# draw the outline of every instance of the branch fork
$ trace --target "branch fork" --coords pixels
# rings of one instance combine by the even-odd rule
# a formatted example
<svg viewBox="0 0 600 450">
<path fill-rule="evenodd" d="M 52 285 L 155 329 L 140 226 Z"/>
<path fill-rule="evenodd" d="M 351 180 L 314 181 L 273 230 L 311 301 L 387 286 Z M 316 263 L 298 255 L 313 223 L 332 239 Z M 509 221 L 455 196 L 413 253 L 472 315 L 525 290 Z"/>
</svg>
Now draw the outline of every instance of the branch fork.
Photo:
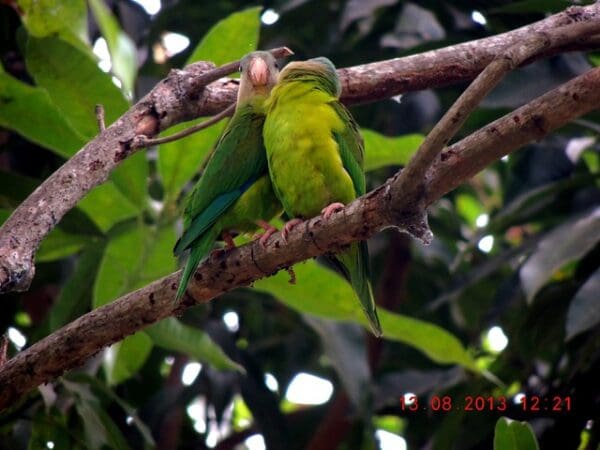
<svg viewBox="0 0 600 450">
<path fill-rule="evenodd" d="M 196 271 L 183 302 L 174 306 L 173 299 L 181 273 L 176 272 L 84 315 L 9 359 L 0 370 L 0 409 L 6 408 L 30 390 L 79 365 L 103 348 L 151 324 L 197 303 L 206 302 L 224 293 L 309 258 L 335 250 L 358 239 L 365 239 L 386 227 L 401 227 L 426 241 L 432 238 L 424 214 L 427 206 L 497 159 L 600 106 L 600 68 L 593 69 L 492 123 L 442 151 L 478 102 L 511 67 L 525 61 L 573 47 L 573 42 L 599 43 L 600 7 L 598 3 L 560 13 L 536 24 L 478 42 L 483 49 L 478 65 L 469 62 L 469 70 L 484 70 L 433 130 L 404 170 L 380 187 L 354 201 L 329 218 L 317 217 L 291 231 L 285 246 L 281 237 L 271 240 L 267 249 L 255 242 L 206 259 Z M 33 255 L 41 240 L 87 191 L 105 180 L 123 152 L 136 150 L 131 144 L 136 135 L 154 136 L 161 130 L 177 122 L 221 111 L 232 103 L 235 89 L 229 81 L 219 79 L 203 88 L 197 81 L 211 79 L 209 64 L 198 63 L 160 83 L 149 94 L 50 177 L 20 206 L 0 229 L 0 291 L 27 288 L 33 274 Z M 432 80 L 431 58 L 412 57 L 340 70 L 347 104 L 376 99 L 423 87 L 424 79 L 432 87 L 457 80 L 461 77 Z M 430 53 L 447 58 L 450 52 L 460 61 L 465 51 L 475 52 L 472 42 Z M 400 88 L 397 80 L 412 70 L 417 60 L 423 60 L 426 67 L 414 77 L 411 85 Z M 518 47 L 517 59 L 496 57 L 528 41 L 523 52 Z M 100 171 L 91 171 L 91 163 L 96 160 L 105 162 Z M 573 24 L 575 11 L 580 22 Z M 489 55 L 490 48 L 495 48 L 494 57 Z M 499 50 L 498 42 L 505 42 Z"/>
</svg>

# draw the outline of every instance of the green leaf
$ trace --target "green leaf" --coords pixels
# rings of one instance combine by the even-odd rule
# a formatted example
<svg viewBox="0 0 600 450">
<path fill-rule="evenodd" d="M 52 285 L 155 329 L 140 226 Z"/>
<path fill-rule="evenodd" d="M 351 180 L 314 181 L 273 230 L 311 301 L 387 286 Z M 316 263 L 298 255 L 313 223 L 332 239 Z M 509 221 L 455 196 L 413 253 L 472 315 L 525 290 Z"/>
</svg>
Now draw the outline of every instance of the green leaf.
<svg viewBox="0 0 600 450">
<path fill-rule="evenodd" d="M 547 281 L 551 279 L 555 272 L 566 264 L 583 256 L 600 240 L 600 206 L 570 220 L 557 227 L 541 240 L 534 252 L 521 268 L 520 273 L 521 282 L 528 302 L 531 302 L 538 291 Z"/>
<path fill-rule="evenodd" d="M 335 369 L 343 385 L 346 392 L 354 405 L 363 413 L 367 413 L 372 406 L 371 375 L 367 354 L 366 343 L 362 329 L 354 324 L 340 323 L 322 319 L 305 313 L 302 317 L 320 337 L 324 353 L 328 358 Z"/>
<path fill-rule="evenodd" d="M 211 28 L 194 50 L 188 60 L 187 64 L 198 61 L 211 61 L 219 65 L 239 59 L 245 54 L 256 50 L 259 38 L 260 24 L 260 13 L 263 7 L 253 7 L 230 15 L 226 18 L 220 21 Z"/>
<path fill-rule="evenodd" d="M 36 262 L 46 262 L 58 260 L 64 258 L 80 251 L 94 237 L 82 235 L 66 233 L 57 227 L 52 230 L 49 234 L 42 242 L 36 255 Z"/>
<path fill-rule="evenodd" d="M 157 346 L 186 354 L 203 362 L 205 362 L 220 370 L 237 370 L 243 373 L 245 372 L 242 366 L 231 360 L 215 342 L 211 339 L 209 335 L 200 330 L 184 324 L 171 316 L 151 326 L 145 330 Z"/>
<path fill-rule="evenodd" d="M 182 139 L 169 143 L 160 145 L 158 155 L 157 168 L 160 175 L 165 193 L 165 199 L 167 203 L 174 201 L 185 184 L 190 181 L 199 170 L 201 164 L 212 149 L 225 126 L 225 120 L 206 129 Z M 170 135 L 187 128 L 204 119 L 176 125 L 160 136 Z"/>
<path fill-rule="evenodd" d="M 50 312 L 49 320 L 51 330 L 55 330 L 66 324 L 83 313 L 91 305 L 92 299 L 90 289 L 95 279 L 99 264 L 103 251 L 103 246 L 99 244 L 89 247 L 82 253 L 77 262 L 74 271 L 63 286 L 59 295 Z"/>
<path fill-rule="evenodd" d="M 106 350 L 104 357 L 103 364 L 107 379 L 108 385 L 117 385 L 137 374 L 147 359 L 152 348 L 152 341 L 146 333 L 139 332 L 135 334 L 127 337 L 119 343 L 114 344 Z"/>
<path fill-rule="evenodd" d="M 135 408 L 116 394 L 113 390 L 108 387 L 97 378 L 83 372 L 72 372 L 68 375 L 68 380 L 78 383 L 87 383 L 97 392 L 103 395 L 107 398 L 117 403 L 132 420 L 132 422 L 138 430 L 146 443 L 152 446 L 156 445 L 148 427 L 140 418 Z"/>
<path fill-rule="evenodd" d="M 106 232 L 116 224 L 127 219 L 137 216 L 139 212 L 137 208 L 118 190 L 114 183 L 109 181 L 94 188 L 79 202 L 78 206 L 98 227 L 102 232 Z"/>
<path fill-rule="evenodd" d="M 482 206 L 480 202 L 473 196 L 465 193 L 460 193 L 456 198 L 456 209 L 460 214 L 471 226 L 475 226 L 476 220 L 482 212 Z"/>
<path fill-rule="evenodd" d="M 147 186 L 149 174 L 149 164 L 147 158 L 147 153 L 144 151 L 140 151 L 123 160 L 111 174 L 110 178 L 123 195 L 140 211 L 144 209 L 148 203 Z"/>
<path fill-rule="evenodd" d="M 176 238 L 174 230 L 170 227 L 158 229 L 137 223 L 120 227 L 111 232 L 110 240 L 106 247 L 94 285 L 93 292 L 93 304 L 95 308 L 106 304 L 122 295 L 176 270 L 176 261 L 172 253 L 172 248 Z"/>
<path fill-rule="evenodd" d="M 105 111 L 105 119 L 107 127 L 128 109 L 128 104 L 122 93 L 113 83 L 110 75 L 101 71 L 92 57 L 79 49 L 57 38 L 47 38 L 39 39 L 31 37 L 27 41 L 26 60 L 28 71 L 34 78 L 37 85 L 46 89 L 55 105 L 59 108 L 62 114 L 75 129 L 88 140 L 99 134 L 95 113 L 95 104 L 103 104 Z"/>
<path fill-rule="evenodd" d="M 0 225 L 2 225 L 10 216 L 12 212 L 12 211 L 4 209 L 0 209 Z"/>
<path fill-rule="evenodd" d="M 566 339 L 568 340 L 581 333 L 597 325 L 600 321 L 600 286 L 600 269 L 597 269 L 587 280 L 575 295 L 569 306 L 566 322 Z"/>
<path fill-rule="evenodd" d="M 87 18 L 87 8 L 85 0 L 71 0 L 67 1 L 51 0 L 17 0 L 19 8 L 24 12 L 21 17 L 30 35 L 40 38 L 58 34 L 60 36 L 68 39 L 72 36 L 76 36 L 80 41 L 86 43 L 88 42 L 87 27 L 88 23 Z"/>
<path fill-rule="evenodd" d="M 104 410 L 98 399 L 91 391 L 90 387 L 82 384 L 73 382 L 63 379 L 62 383 L 67 390 L 72 393 L 75 399 L 75 408 L 82 421 L 85 432 L 86 440 L 86 448 L 92 450 L 103 450 L 107 447 L 112 449 L 125 450 L 130 449 L 119 429 Z"/>
<path fill-rule="evenodd" d="M 512 420 L 506 417 L 501 417 L 496 423 L 494 439 L 494 450 L 539 450 L 538 444 L 534 433 L 530 425 L 526 422 L 520 422 Z"/>
<path fill-rule="evenodd" d="M 361 133 L 363 137 L 365 146 L 365 170 L 369 171 L 392 165 L 406 165 L 424 139 L 424 136 L 419 134 L 412 134 L 396 137 L 388 137 L 369 129 L 361 129 Z"/>
<path fill-rule="evenodd" d="M 43 89 L 30 86 L 5 73 L 0 64 L 0 126 L 13 130 L 32 142 L 53 151 L 58 155 L 69 158 L 87 142 L 84 137 L 73 128 L 53 103 L 47 92 Z"/>
<path fill-rule="evenodd" d="M 293 266 L 298 285 L 290 285 L 288 272 L 282 271 L 271 277 L 257 281 L 253 286 L 258 290 L 268 292 L 292 308 L 300 312 L 331 319 L 357 322 L 368 328 L 368 322 L 349 284 L 334 272 L 319 265 L 314 261 L 307 261 Z M 443 329 L 433 324 L 397 314 L 378 308 L 380 320 L 385 338 L 402 342 L 418 349 L 438 363 L 456 363 L 476 371 L 475 363 L 457 338 Z"/>
<path fill-rule="evenodd" d="M 137 69 L 137 53 L 135 44 L 127 34 L 120 28 L 119 24 L 103 1 L 99 0 L 89 0 L 90 6 L 96 19 L 102 34 L 106 40 L 112 63 L 112 72 L 120 79 L 123 84 L 124 91 L 127 97 L 131 98 L 133 92 Z"/>
<path fill-rule="evenodd" d="M 404 343 L 421 351 L 434 361 L 443 364 L 458 364 L 475 371 L 479 371 L 474 360 L 457 337 L 437 325 L 402 315 L 390 312 L 378 307 L 379 318 L 384 332 L 384 338 Z M 366 319 L 361 321 L 366 326 Z"/>
<path fill-rule="evenodd" d="M 39 409 L 31 422 L 31 433 L 29 439 L 28 449 L 32 450 L 47 449 L 47 442 L 53 442 L 56 448 L 72 448 L 69 437 L 68 426 L 66 422 L 66 416 L 61 414 L 56 408 L 50 408 L 49 410 Z"/>
<path fill-rule="evenodd" d="M 311 260 L 294 265 L 294 270 L 297 281 L 297 285 L 290 285 L 289 281 L 290 275 L 285 271 L 280 271 L 276 275 L 259 280 L 254 283 L 254 288 L 271 294 L 295 310 L 317 316 L 341 320 L 365 322 L 360 320 L 363 314 L 359 304 L 349 284 L 334 272 L 322 266 Z"/>
<path fill-rule="evenodd" d="M 494 8 L 489 11 L 493 14 L 506 13 L 520 14 L 527 13 L 539 13 L 544 12 L 549 13 L 561 11 L 572 5 L 572 3 L 566 0 L 520 0 L 522 1 L 509 2 L 508 4 Z"/>
<path fill-rule="evenodd" d="M 204 60 L 211 61 L 218 65 L 239 59 L 245 54 L 255 50 L 257 45 L 260 27 L 260 6 L 232 14 L 211 28 L 192 53 L 186 64 Z M 214 145 L 225 127 L 225 120 L 200 132 L 174 142 L 161 145 L 159 150 L 158 169 L 164 188 L 167 202 L 174 201 L 182 188 L 198 171 L 200 165 Z M 203 119 L 198 120 L 173 127 L 160 136 L 166 136 L 189 127 Z"/>
</svg>

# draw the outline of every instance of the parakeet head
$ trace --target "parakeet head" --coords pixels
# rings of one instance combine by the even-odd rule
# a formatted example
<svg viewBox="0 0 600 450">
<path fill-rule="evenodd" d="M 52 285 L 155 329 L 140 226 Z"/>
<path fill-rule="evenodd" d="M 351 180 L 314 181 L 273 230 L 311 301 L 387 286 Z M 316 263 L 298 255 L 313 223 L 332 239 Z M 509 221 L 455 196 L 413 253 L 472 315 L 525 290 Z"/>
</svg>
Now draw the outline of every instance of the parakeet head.
<svg viewBox="0 0 600 450">
<path fill-rule="evenodd" d="M 268 94 L 277 81 L 279 72 L 277 67 L 277 63 L 271 53 L 263 51 L 256 51 L 250 53 L 243 57 L 240 63 L 240 70 L 241 76 L 238 96 L 238 100 L 248 98 L 254 95 L 268 95 Z"/>
<path fill-rule="evenodd" d="M 286 65 L 279 77 L 280 82 L 300 81 L 305 82 L 316 82 L 320 87 L 333 96 L 338 97 L 341 93 L 341 84 L 334 65 L 327 57 L 319 57 L 304 61 L 292 62 Z"/>
</svg>

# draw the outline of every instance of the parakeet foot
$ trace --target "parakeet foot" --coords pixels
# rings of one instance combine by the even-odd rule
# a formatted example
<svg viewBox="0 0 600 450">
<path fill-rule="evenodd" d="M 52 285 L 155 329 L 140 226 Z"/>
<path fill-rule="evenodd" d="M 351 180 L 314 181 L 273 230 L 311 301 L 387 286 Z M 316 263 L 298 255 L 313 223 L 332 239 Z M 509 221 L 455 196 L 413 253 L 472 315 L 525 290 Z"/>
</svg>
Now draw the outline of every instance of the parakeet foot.
<svg viewBox="0 0 600 450">
<path fill-rule="evenodd" d="M 234 240 L 230 233 L 226 231 L 224 231 L 220 234 L 222 238 L 225 243 L 225 250 L 230 250 L 237 247 L 236 246 Z"/>
<path fill-rule="evenodd" d="M 266 248 L 268 239 L 275 233 L 279 230 L 267 222 L 262 220 L 257 220 L 255 223 L 266 231 L 263 233 L 257 233 L 254 238 L 259 240 L 260 245 L 264 248 Z"/>
<path fill-rule="evenodd" d="M 330 219 L 331 215 L 338 211 L 339 211 L 345 207 L 344 203 L 336 202 L 329 205 L 322 209 L 321 213 L 325 219 Z"/>
<path fill-rule="evenodd" d="M 287 238 L 289 233 L 294 227 L 303 222 L 303 220 L 299 218 L 294 218 L 287 222 L 286 223 L 281 233 L 283 239 L 286 244 L 287 242 Z"/>
</svg>

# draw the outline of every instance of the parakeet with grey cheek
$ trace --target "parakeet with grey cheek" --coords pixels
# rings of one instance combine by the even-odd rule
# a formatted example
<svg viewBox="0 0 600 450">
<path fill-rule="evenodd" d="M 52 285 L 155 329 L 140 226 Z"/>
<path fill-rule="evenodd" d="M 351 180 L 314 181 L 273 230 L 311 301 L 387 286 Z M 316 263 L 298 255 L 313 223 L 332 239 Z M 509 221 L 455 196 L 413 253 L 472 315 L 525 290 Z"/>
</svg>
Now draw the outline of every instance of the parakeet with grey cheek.
<svg viewBox="0 0 600 450">
<path fill-rule="evenodd" d="M 189 256 L 183 271 L 175 299 L 179 300 L 185 292 L 190 279 L 201 261 L 211 249 L 220 235 L 229 247 L 234 246 L 230 231 L 248 233 L 264 227 L 265 232 L 260 239 L 263 244 L 275 230 L 268 222 L 283 212 L 281 206 L 273 191 L 269 175 L 262 133 L 265 118 L 264 103 L 277 79 L 278 71 L 275 59 L 269 52 L 256 51 L 247 55 L 241 60 L 240 69 L 241 74 L 235 112 L 218 141 L 201 177 L 188 197 L 184 213 L 184 230 L 174 249 L 175 255 L 179 255 L 189 248 Z"/>
<path fill-rule="evenodd" d="M 263 132 L 271 180 L 275 192 L 288 216 L 294 218 L 287 223 L 283 231 L 284 239 L 293 226 L 305 219 L 321 214 L 328 217 L 348 203 L 365 193 L 365 178 L 363 166 L 363 141 L 356 124 L 349 112 L 339 101 L 341 86 L 334 66 L 328 58 L 321 57 L 301 62 L 290 62 L 280 73 L 278 82 L 266 103 L 266 118 Z M 370 280 L 369 257 L 366 242 L 355 242 L 347 249 L 333 257 L 332 261 L 350 283 L 358 298 L 375 335 L 381 336 L 382 332 L 376 309 Z"/>
</svg>

